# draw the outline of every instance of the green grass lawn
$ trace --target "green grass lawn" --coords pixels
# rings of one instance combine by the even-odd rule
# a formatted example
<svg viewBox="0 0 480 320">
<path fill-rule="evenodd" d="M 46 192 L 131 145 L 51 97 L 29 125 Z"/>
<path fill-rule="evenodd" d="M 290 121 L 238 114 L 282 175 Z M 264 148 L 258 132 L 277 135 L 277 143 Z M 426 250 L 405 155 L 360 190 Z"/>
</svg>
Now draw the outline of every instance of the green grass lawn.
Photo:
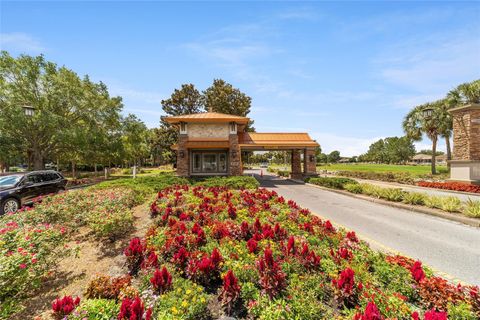
<svg viewBox="0 0 480 320">
<path fill-rule="evenodd" d="M 425 175 L 431 173 L 431 169 L 430 165 L 401 165 L 379 164 L 365 164 L 329 164 L 317 166 L 317 170 L 340 171 L 358 171 L 381 172 L 405 172 L 413 174 L 418 176 Z M 447 167 L 437 165 L 437 173 L 448 173 Z"/>
</svg>

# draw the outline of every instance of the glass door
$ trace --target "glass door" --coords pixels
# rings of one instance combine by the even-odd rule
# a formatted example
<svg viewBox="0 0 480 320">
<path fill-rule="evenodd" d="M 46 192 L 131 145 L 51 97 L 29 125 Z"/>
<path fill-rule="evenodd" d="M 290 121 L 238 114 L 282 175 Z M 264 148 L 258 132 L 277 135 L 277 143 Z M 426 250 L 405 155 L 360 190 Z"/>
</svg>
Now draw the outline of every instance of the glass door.
<svg viewBox="0 0 480 320">
<path fill-rule="evenodd" d="M 218 165 L 217 154 L 215 153 L 205 153 L 204 152 L 203 157 L 202 171 L 207 173 L 216 172 L 217 172 Z"/>
</svg>

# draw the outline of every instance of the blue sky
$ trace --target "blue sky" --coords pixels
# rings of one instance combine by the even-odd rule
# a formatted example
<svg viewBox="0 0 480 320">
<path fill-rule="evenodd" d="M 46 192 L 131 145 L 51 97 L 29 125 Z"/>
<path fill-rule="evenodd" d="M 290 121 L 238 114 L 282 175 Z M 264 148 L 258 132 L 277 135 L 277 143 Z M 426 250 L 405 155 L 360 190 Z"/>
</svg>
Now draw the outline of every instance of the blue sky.
<svg viewBox="0 0 480 320">
<path fill-rule="evenodd" d="M 442 97 L 458 84 L 480 78 L 480 2 L 206 2 L 11 2 L 1 1 L 0 47 L 14 55 L 25 53 L 34 55 L 42 53 L 49 59 L 74 70 L 80 75 L 89 74 L 94 80 L 106 82 L 112 94 L 124 97 L 125 113 L 135 113 L 150 127 L 158 126 L 161 109 L 160 101 L 183 83 L 193 83 L 202 90 L 209 86 L 214 78 L 223 78 L 253 98 L 251 115 L 258 131 L 307 131 L 321 144 L 324 151 L 340 150 L 343 155 L 353 155 L 365 152 L 371 142 L 386 136 L 402 135 L 401 120 L 410 107 Z M 429 147 L 429 141 L 424 139 L 417 148 Z"/>
</svg>

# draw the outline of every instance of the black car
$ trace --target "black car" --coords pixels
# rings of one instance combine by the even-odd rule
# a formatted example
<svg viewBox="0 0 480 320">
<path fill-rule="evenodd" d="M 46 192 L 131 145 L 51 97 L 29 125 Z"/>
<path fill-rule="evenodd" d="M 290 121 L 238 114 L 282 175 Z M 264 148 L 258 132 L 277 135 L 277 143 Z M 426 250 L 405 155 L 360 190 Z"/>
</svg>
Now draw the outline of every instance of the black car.
<svg viewBox="0 0 480 320">
<path fill-rule="evenodd" d="M 51 170 L 45 171 L 38 171 L 23 173 L 18 173 L 5 176 L 0 176 L 0 215 L 2 214 L 15 212 L 21 207 L 32 203 L 33 199 L 39 196 L 55 193 L 65 190 L 67 180 L 58 172 Z"/>
</svg>

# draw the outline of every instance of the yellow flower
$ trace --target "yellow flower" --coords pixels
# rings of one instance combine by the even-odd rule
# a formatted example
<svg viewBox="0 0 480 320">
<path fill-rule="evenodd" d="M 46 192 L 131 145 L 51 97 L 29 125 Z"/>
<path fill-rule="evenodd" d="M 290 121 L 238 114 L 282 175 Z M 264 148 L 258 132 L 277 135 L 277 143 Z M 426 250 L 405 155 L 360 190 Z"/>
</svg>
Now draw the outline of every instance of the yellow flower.
<svg viewBox="0 0 480 320">
<path fill-rule="evenodd" d="M 171 309 L 172 311 L 172 313 L 177 314 L 178 312 L 178 311 L 174 305 Z"/>
<path fill-rule="evenodd" d="M 188 305 L 188 303 L 184 300 L 183 299 L 182 306 L 182 307 L 186 308 Z"/>
<path fill-rule="evenodd" d="M 182 292 L 181 288 L 178 288 L 177 291 L 177 293 L 181 293 Z"/>
<path fill-rule="evenodd" d="M 186 292 L 187 296 L 188 295 L 192 292 L 190 289 L 187 289 Z"/>
<path fill-rule="evenodd" d="M 205 301 L 206 301 L 204 297 L 203 297 L 199 300 L 203 303 L 205 303 Z"/>
</svg>

